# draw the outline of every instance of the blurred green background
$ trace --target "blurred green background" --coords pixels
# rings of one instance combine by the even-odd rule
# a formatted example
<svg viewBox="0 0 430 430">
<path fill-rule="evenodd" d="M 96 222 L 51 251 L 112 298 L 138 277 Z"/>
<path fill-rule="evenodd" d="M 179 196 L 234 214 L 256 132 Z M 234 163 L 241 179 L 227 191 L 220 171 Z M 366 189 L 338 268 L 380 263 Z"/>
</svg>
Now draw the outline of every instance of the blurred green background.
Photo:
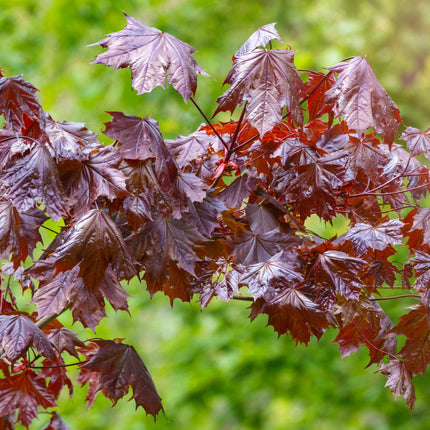
<svg viewBox="0 0 430 430">
<path fill-rule="evenodd" d="M 117 110 L 136 115 L 154 115 L 167 139 L 192 132 L 202 121 L 190 102 L 187 106 L 171 88 L 140 96 L 133 95 L 129 72 L 89 64 L 102 49 L 86 46 L 125 26 L 122 10 L 150 25 L 171 33 L 198 50 L 195 57 L 213 79 L 199 77 L 198 100 L 205 112 L 212 113 L 224 79 L 231 66 L 231 57 L 252 32 L 262 25 L 275 21 L 284 42 L 297 51 L 296 67 L 320 70 L 352 55 L 366 55 L 380 81 L 400 108 L 405 125 L 426 129 L 430 124 L 430 106 L 426 96 L 430 91 L 430 3 L 426 0 L 380 0 L 352 2 L 348 0 L 264 0 L 170 0 L 158 1 L 136 0 L 0 0 L 0 66 L 9 75 L 22 74 L 40 90 L 39 98 L 44 108 L 57 120 L 84 122 L 97 134 L 109 118 L 105 111 Z M 77 388 L 72 400 L 64 393 L 60 400 L 61 414 L 71 429 L 199 429 L 212 430 L 247 429 L 419 429 L 430 428 L 430 389 L 428 376 L 415 378 L 418 400 L 411 414 L 402 399 L 395 401 L 385 385 L 386 377 L 374 373 L 375 368 L 364 369 L 368 360 L 364 347 L 357 355 L 340 360 L 337 346 L 331 343 L 336 334 L 330 331 L 319 343 L 313 342 L 308 347 L 296 346 L 286 335 L 279 339 L 262 316 L 250 324 L 245 303 L 214 302 L 202 312 L 197 304 L 177 303 L 170 309 L 168 298 L 158 295 L 151 301 L 141 285 L 133 282 L 129 288 L 132 319 L 125 313 L 110 313 L 97 330 L 98 337 L 124 337 L 141 353 L 155 381 L 166 411 L 154 424 L 141 408 L 134 411 L 134 402 L 120 401 L 116 407 L 100 396 L 92 409 L 86 411 L 84 390 Z M 396 324 L 402 307 L 413 302 L 390 304 Z M 325 237 L 333 234 L 337 228 L 313 224 Z M 30 428 L 41 429 L 49 417 L 42 415 Z M 94 335 L 77 324 L 73 328 L 84 338 Z M 63 321 L 70 324 L 70 316 L 64 315 Z"/>
</svg>

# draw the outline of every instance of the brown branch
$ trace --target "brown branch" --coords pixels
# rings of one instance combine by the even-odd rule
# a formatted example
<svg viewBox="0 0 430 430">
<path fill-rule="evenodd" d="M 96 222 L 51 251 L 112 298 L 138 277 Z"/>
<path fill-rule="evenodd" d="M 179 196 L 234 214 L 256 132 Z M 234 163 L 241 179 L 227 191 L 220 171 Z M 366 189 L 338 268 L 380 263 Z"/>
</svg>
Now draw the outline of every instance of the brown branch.
<svg viewBox="0 0 430 430">
<path fill-rule="evenodd" d="M 251 297 L 247 296 L 233 295 L 231 298 L 235 300 L 243 301 L 247 301 L 254 302 L 254 299 Z"/>
</svg>

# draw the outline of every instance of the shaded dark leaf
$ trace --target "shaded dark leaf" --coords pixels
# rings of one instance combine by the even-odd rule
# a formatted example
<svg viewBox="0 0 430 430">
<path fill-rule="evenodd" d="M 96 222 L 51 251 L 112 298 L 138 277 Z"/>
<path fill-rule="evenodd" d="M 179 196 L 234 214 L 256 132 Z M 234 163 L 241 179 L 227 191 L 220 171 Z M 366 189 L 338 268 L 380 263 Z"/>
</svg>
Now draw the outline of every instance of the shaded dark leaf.
<svg viewBox="0 0 430 430">
<path fill-rule="evenodd" d="M 147 414 L 151 414 L 155 418 L 159 411 L 163 411 L 161 401 L 151 377 L 144 363 L 132 346 L 115 341 L 105 340 L 97 340 L 93 342 L 98 346 L 98 349 L 80 350 L 89 361 L 80 368 L 88 370 L 97 375 L 97 379 L 95 379 L 89 384 L 96 385 L 95 392 L 101 392 L 115 404 L 121 398 L 128 393 L 129 387 L 133 389 L 133 398 L 135 399 L 136 407 L 141 406 L 144 408 Z"/>
</svg>

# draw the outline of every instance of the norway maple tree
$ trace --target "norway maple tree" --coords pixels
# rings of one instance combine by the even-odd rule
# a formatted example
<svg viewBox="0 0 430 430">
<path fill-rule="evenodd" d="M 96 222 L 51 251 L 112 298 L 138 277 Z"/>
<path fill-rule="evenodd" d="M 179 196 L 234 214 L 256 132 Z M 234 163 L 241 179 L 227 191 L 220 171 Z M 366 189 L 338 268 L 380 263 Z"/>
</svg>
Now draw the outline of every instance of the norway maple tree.
<svg viewBox="0 0 430 430">
<path fill-rule="evenodd" d="M 330 327 L 338 332 L 336 339 L 343 357 L 366 345 L 372 363 L 387 377 L 387 384 L 395 396 L 403 396 L 411 409 L 415 401 L 413 376 L 424 373 L 430 361 L 430 210 L 424 206 L 430 184 L 426 158 L 430 158 L 430 132 L 408 127 L 399 135 L 401 120 L 398 108 L 378 81 L 366 57 L 350 57 L 323 71 L 296 70 L 292 49 L 272 49 L 272 40 L 281 40 L 273 24 L 259 28 L 236 53 L 214 115 L 229 111 L 233 116 L 229 122 L 214 122 L 204 114 L 195 99 L 198 74 L 208 76 L 193 57 L 194 48 L 172 36 L 126 15 L 126 27 L 95 44 L 107 49 L 92 63 L 131 69 L 132 83 L 139 95 L 169 85 L 196 107 L 206 123 L 190 134 L 173 140 L 164 139 L 157 122 L 151 117 L 142 118 L 113 111 L 103 133 L 114 141 L 106 147 L 84 124 L 54 120 L 39 104 L 35 87 L 20 76 L 0 76 L 0 111 L 5 121 L 0 133 L 0 255 L 2 259 L 0 299 L 0 428 L 11 429 L 17 421 L 28 427 L 41 409 L 53 412 L 47 429 L 66 428 L 55 408 L 59 393 L 66 387 L 72 393 L 73 383 L 88 384 L 88 400 L 91 405 L 99 391 L 114 403 L 131 391 L 136 404 L 155 417 L 164 408 L 146 366 L 133 347 L 118 339 L 80 339 L 56 318 L 65 311 L 94 332 L 105 315 L 106 300 L 116 310 L 128 310 L 126 281 L 138 276 L 151 295 L 161 291 L 171 299 L 189 301 L 197 297 L 204 309 L 214 297 L 227 301 L 234 299 L 251 301 L 251 320 L 264 313 L 275 330 L 305 344 L 314 336 L 319 339 Z M 322 238 L 307 229 L 306 219 L 314 214 L 328 223 L 341 214 L 349 221 L 349 230 L 338 237 Z M 38 259 L 31 258 L 47 219 L 63 222 L 60 230 Z M 383 300 L 413 297 L 416 301 L 394 326 L 385 310 Z M 29 314 L 19 307 L 10 284 L 31 291 L 35 312 Z M 69 379 L 63 354 L 74 356 L 80 372 L 76 382 Z M 397 261 L 395 245 L 406 245 L 410 256 L 404 264 Z M 407 337 L 401 348 L 396 345 L 399 336 Z"/>
</svg>

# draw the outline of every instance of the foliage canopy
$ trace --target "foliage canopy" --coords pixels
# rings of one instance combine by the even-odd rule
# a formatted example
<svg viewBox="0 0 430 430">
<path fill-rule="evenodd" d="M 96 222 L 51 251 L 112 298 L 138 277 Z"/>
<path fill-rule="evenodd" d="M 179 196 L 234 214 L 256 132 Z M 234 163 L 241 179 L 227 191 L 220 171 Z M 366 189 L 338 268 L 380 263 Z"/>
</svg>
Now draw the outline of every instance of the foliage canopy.
<svg viewBox="0 0 430 430">
<path fill-rule="evenodd" d="M 251 320 L 264 313 L 278 334 L 289 334 L 295 341 L 307 344 L 313 335 L 319 339 L 330 326 L 339 331 L 335 340 L 343 357 L 365 345 L 369 351 L 369 365 L 377 365 L 395 396 L 403 396 L 411 410 L 415 401 L 412 377 L 424 373 L 430 360 L 429 321 L 430 239 L 427 222 L 430 209 L 423 205 L 430 183 L 425 158 L 429 156 L 430 134 L 408 126 L 398 138 L 404 143 L 395 143 L 402 120 L 398 108 L 376 78 L 366 58 L 350 57 L 327 69 L 327 73 L 296 69 L 292 49 L 272 49 L 272 40 L 282 41 L 273 24 L 259 28 L 233 56 L 233 66 L 223 83 L 231 85 L 218 99 L 215 114 L 231 111 L 230 122 L 211 122 L 195 100 L 198 74 L 208 75 L 193 57 L 194 48 L 172 36 L 126 15 L 127 27 L 96 43 L 106 49 L 93 63 L 131 70 L 133 87 L 141 94 L 170 84 L 186 101 L 193 103 L 206 122 L 191 134 L 166 141 L 153 117 L 142 118 L 113 111 L 103 133 L 115 141 L 106 147 L 83 124 L 55 120 L 42 109 L 36 97 L 37 89 L 20 76 L 8 77 L 0 72 L 0 112 L 5 118 L 0 134 L 0 255 L 3 259 L 0 298 L 0 388 L 0 421 L 3 428 L 13 428 L 16 419 L 28 428 L 40 409 L 53 409 L 64 386 L 73 391 L 63 356 L 64 352 L 76 357 L 80 373 L 77 383 L 89 384 L 87 400 L 92 404 L 99 391 L 115 403 L 131 390 L 136 404 L 155 417 L 164 408 L 146 366 L 133 347 L 118 339 L 80 339 L 56 318 L 65 311 L 71 311 L 73 319 L 94 330 L 105 315 L 105 300 L 116 310 L 128 310 L 126 282 L 135 277 L 143 279 L 151 296 L 160 290 L 172 300 L 190 301 L 197 295 L 203 309 L 214 298 L 244 300 L 251 302 Z M 305 222 L 313 214 L 328 222 L 341 215 L 349 220 L 349 230 L 339 237 L 323 238 L 308 230 Z M 417 300 L 395 327 L 380 302 L 412 296 Z M 39 259 L 32 260 L 32 253 L 49 218 L 61 229 Z M 29 315 L 20 308 L 10 285 L 15 282 L 30 292 L 37 311 Z M 405 264 L 396 262 L 396 247 L 406 245 L 410 256 Z M 54 411 L 48 429 L 65 425 Z M 396 343 L 399 335 L 407 337 L 401 349 Z"/>
</svg>

